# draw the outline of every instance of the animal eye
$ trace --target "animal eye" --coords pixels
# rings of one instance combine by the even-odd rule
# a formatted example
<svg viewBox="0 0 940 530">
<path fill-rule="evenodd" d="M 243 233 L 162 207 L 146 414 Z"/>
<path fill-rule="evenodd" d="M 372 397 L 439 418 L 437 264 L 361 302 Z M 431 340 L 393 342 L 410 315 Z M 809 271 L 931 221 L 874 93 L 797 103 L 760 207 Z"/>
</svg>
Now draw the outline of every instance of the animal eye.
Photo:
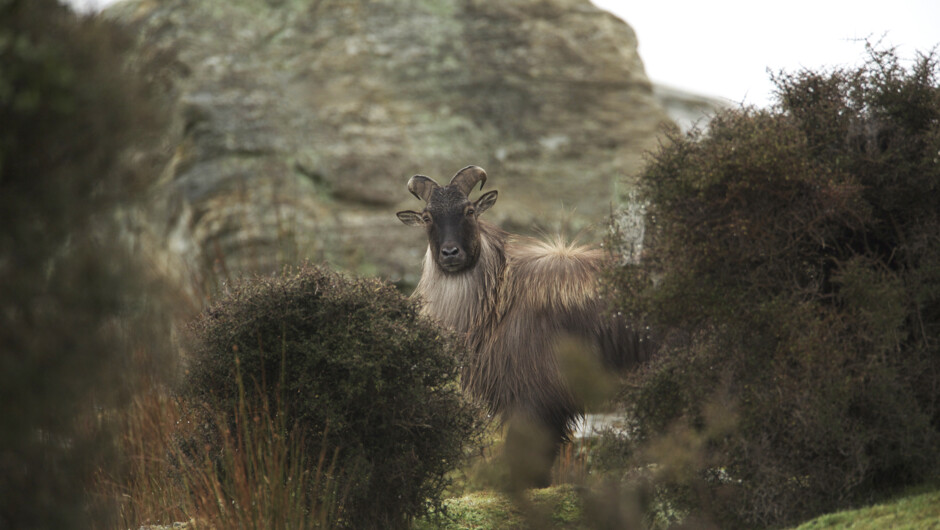
<svg viewBox="0 0 940 530">
<path fill-rule="evenodd" d="M 475 214 L 475 209 L 471 207 L 466 210 L 466 215 L 470 216 Z"/>
</svg>

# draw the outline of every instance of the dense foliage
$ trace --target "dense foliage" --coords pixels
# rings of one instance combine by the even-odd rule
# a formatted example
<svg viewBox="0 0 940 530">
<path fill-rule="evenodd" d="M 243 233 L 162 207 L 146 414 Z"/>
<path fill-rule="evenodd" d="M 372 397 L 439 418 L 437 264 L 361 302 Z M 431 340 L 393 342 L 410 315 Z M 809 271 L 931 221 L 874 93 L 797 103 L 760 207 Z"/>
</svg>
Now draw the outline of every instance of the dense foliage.
<svg viewBox="0 0 940 530">
<path fill-rule="evenodd" d="M 122 36 L 106 23 L 81 19 L 52 0 L 0 0 L 0 528 L 87 528 L 106 519 L 109 509 L 95 502 L 88 490 L 98 468 L 112 466 L 113 437 L 104 427 L 132 365 L 126 317 L 145 312 L 147 292 L 140 270 L 122 246 L 114 219 L 119 203 L 141 184 L 141 164 L 127 156 L 130 151 L 147 143 L 157 115 L 142 86 L 132 80 L 119 50 L 123 49 Z M 155 323 L 146 330 L 161 334 L 157 318 L 145 317 Z"/>
<path fill-rule="evenodd" d="M 609 272 L 609 286 L 624 311 L 656 328 L 663 337 L 662 355 L 626 393 L 647 455 L 676 456 L 667 446 L 697 453 L 684 461 L 687 472 L 670 474 L 665 485 L 723 524 L 749 527 L 794 521 L 935 476 L 940 452 L 940 231 L 940 91 L 936 56 L 923 56 L 906 69 L 893 52 L 870 50 L 870 60 L 860 69 L 800 73 L 778 77 L 778 104 L 770 110 L 738 109 L 716 116 L 706 132 L 675 138 L 657 154 L 642 178 L 647 208 L 648 237 L 641 265 L 628 265 Z"/>
<path fill-rule="evenodd" d="M 307 455 L 319 455 L 325 447 L 338 449 L 337 476 L 332 478 L 337 497 L 343 499 L 345 524 L 355 528 L 400 528 L 439 500 L 447 481 L 445 475 L 457 465 L 476 430 L 476 413 L 462 398 L 455 381 L 461 352 L 454 341 L 418 312 L 418 305 L 379 280 L 350 279 L 322 268 L 305 267 L 293 273 L 237 284 L 231 293 L 207 311 L 194 327 L 198 340 L 187 385 L 188 392 L 217 410 L 233 412 L 241 387 L 250 402 L 277 403 L 287 411 L 287 426 L 296 426 L 306 442 Z"/>
</svg>

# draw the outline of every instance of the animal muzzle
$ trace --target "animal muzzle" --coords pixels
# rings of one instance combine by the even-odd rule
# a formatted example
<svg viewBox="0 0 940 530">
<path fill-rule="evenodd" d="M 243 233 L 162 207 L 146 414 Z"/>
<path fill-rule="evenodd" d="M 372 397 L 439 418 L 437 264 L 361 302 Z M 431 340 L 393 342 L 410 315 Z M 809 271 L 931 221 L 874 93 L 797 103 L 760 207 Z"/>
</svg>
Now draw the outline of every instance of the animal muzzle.
<svg viewBox="0 0 940 530">
<path fill-rule="evenodd" d="M 466 266 L 467 258 L 467 254 L 459 246 L 453 245 L 443 245 L 440 250 L 438 258 L 438 264 L 445 272 L 458 272 Z"/>
</svg>

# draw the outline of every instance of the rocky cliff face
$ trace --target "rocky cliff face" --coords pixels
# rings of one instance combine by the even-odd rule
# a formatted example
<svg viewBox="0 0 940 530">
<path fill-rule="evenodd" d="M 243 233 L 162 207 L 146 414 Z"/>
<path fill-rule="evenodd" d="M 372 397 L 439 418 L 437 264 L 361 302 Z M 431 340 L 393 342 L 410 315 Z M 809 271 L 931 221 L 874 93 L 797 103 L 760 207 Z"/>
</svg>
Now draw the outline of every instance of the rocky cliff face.
<svg viewBox="0 0 940 530">
<path fill-rule="evenodd" d="M 159 233 L 178 269 L 207 276 L 249 271 L 266 272 L 301 258 L 324 260 L 357 272 L 375 273 L 408 283 L 416 280 L 424 248 L 423 233 L 400 225 L 393 212 L 421 206 L 404 188 L 409 176 L 420 172 L 443 182 L 468 163 L 485 167 L 501 197 L 489 217 L 514 230 L 569 228 L 593 233 L 604 224 L 617 186 L 628 185 L 662 128 L 672 124 L 656 101 L 637 52 L 636 36 L 628 25 L 584 0 L 235 0 L 127 0 L 105 13 L 136 32 L 140 57 L 162 55 L 177 57 L 162 79 L 176 123 L 167 140 L 176 154 L 154 191 Z"/>
</svg>

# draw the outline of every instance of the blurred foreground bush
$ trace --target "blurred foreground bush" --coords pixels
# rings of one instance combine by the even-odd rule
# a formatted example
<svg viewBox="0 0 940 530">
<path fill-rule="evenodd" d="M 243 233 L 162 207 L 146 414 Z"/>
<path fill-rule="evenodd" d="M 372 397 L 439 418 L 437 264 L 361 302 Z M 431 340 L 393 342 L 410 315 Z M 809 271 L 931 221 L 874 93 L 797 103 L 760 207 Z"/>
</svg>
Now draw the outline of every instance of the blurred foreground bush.
<svg viewBox="0 0 940 530">
<path fill-rule="evenodd" d="M 676 139 L 657 154 L 643 177 L 649 236 L 641 265 L 626 265 L 610 272 L 609 285 L 624 312 L 657 328 L 664 337 L 664 351 L 625 393 L 636 422 L 638 446 L 630 444 L 623 454 L 653 463 L 660 491 L 671 491 L 693 511 L 725 527 L 780 525 L 871 498 L 936 475 L 940 444 L 940 94 L 936 56 L 929 54 L 906 69 L 892 51 L 869 50 L 871 56 L 864 68 L 823 73 L 803 72 L 778 78 L 779 103 L 771 110 L 741 109 L 717 116 L 706 132 Z"/>
<path fill-rule="evenodd" d="M 320 455 L 324 447 L 338 450 L 334 476 L 326 478 L 336 489 L 328 494 L 343 499 L 344 525 L 353 528 L 400 528 L 432 506 L 439 506 L 447 474 L 459 464 L 465 449 L 477 436 L 476 411 L 463 400 L 456 382 L 461 353 L 455 342 L 419 313 L 416 303 L 403 297 L 393 287 L 376 280 L 350 279 L 322 268 L 306 267 L 283 276 L 242 282 L 233 287 L 231 293 L 205 312 L 194 328 L 197 340 L 186 388 L 193 397 L 208 404 L 213 411 L 228 412 L 234 424 L 237 399 L 241 393 L 249 403 L 273 403 L 286 412 L 285 426 L 296 428 L 305 443 L 306 455 Z"/>
<path fill-rule="evenodd" d="M 143 158 L 130 156 L 151 142 L 157 115 L 146 91 L 129 72 L 119 52 L 124 46 L 121 34 L 103 22 L 80 19 L 56 2 L 47 0 L 5 0 L 0 3 L 0 528 L 88 528 L 109 519 L 108 503 L 95 503 L 89 489 L 97 471 L 113 467 L 114 438 L 108 427 L 113 407 L 128 394 L 140 357 L 149 357 L 170 335 L 164 319 L 151 311 L 156 297 L 142 268 L 122 244 L 117 217 L 145 182 Z M 168 365 L 163 358 L 150 366 Z"/>
</svg>

